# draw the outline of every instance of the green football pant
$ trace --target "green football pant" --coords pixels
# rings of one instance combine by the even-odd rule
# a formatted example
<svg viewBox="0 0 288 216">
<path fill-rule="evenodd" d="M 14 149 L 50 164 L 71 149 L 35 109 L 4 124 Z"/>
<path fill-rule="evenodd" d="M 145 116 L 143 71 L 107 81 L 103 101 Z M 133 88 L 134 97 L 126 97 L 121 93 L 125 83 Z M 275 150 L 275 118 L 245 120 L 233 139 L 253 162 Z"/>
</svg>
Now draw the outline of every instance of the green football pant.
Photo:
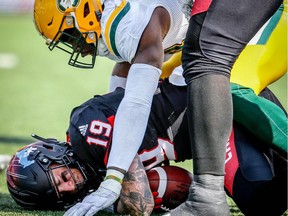
<svg viewBox="0 0 288 216">
<path fill-rule="evenodd" d="M 287 125 L 288 123 L 286 114 L 279 106 L 272 102 L 262 97 L 256 95 L 252 89 L 242 86 L 237 84 L 231 83 L 231 89 L 233 101 L 233 110 L 234 120 L 244 126 L 258 138 L 266 143 L 271 144 L 271 148 L 279 152 L 280 151 L 282 155 L 287 153 Z"/>
</svg>

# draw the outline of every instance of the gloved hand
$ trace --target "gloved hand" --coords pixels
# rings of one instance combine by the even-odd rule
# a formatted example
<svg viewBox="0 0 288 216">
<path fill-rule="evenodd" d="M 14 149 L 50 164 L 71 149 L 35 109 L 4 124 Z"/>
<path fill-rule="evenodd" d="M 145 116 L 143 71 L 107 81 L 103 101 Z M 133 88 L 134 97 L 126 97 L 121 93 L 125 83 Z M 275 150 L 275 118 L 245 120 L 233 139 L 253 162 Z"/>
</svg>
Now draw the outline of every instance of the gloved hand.
<svg viewBox="0 0 288 216">
<path fill-rule="evenodd" d="M 161 207 L 162 202 L 162 198 L 157 196 L 160 194 L 156 191 L 153 191 L 152 193 L 154 200 L 154 210 L 159 210 Z"/>
<path fill-rule="evenodd" d="M 80 202 L 75 205 L 65 212 L 64 216 L 91 216 L 97 213 L 97 212 L 106 208 L 113 204 L 116 201 L 120 195 L 121 187 L 122 180 L 124 175 L 120 172 L 115 170 L 107 170 L 107 172 L 106 176 L 104 180 L 96 191 L 87 196 Z"/>
</svg>

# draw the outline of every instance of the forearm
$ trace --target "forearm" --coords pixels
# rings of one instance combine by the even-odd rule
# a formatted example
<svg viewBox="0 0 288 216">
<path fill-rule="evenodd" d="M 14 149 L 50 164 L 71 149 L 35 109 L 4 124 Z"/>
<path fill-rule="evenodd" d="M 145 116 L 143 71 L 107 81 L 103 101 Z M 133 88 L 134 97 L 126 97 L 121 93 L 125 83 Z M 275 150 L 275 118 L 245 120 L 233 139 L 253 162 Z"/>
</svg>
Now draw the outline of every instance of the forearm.
<svg viewBox="0 0 288 216">
<path fill-rule="evenodd" d="M 123 180 L 121 193 L 120 195 L 120 199 L 117 206 L 117 213 L 123 214 L 136 215 L 150 215 L 153 210 L 154 206 L 154 200 L 150 188 L 146 172 L 142 163 L 137 155 L 134 159 L 128 171 L 125 175 Z"/>
<path fill-rule="evenodd" d="M 130 69 L 125 91 L 125 95 L 117 111 L 114 126 L 112 146 L 107 166 L 108 168 L 115 167 L 127 171 L 131 164 L 142 142 L 146 129 L 151 107 L 153 96 L 157 87 L 160 74 L 160 70 L 152 66 L 141 64 L 134 64 Z"/>
</svg>

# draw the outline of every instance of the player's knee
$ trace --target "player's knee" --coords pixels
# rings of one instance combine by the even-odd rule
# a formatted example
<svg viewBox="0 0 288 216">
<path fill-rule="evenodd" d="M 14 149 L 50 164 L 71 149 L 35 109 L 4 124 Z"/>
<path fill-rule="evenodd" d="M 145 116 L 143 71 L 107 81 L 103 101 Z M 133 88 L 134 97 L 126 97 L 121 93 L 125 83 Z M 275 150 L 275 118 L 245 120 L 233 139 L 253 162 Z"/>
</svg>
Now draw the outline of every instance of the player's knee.
<svg viewBox="0 0 288 216">
<path fill-rule="evenodd" d="M 221 61 L 216 61 L 208 57 L 210 55 L 206 55 L 202 49 L 200 43 L 200 36 L 202 28 L 202 24 L 205 18 L 205 13 L 197 15 L 190 19 L 190 23 L 189 27 L 182 52 L 182 66 L 184 71 L 183 75 L 187 84 L 189 84 L 192 80 L 207 74 L 218 74 L 230 77 L 231 66 L 227 63 L 221 63 Z"/>
</svg>

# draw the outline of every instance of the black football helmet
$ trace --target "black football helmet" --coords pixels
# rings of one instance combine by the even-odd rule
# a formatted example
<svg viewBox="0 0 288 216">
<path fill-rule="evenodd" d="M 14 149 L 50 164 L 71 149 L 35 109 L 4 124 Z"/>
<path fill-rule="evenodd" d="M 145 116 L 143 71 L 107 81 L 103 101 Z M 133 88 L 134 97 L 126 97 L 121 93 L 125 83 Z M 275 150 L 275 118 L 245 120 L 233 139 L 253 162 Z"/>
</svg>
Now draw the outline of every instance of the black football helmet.
<svg viewBox="0 0 288 216">
<path fill-rule="evenodd" d="M 12 158 L 7 169 L 6 174 L 8 189 L 13 199 L 21 206 L 27 209 L 60 210 L 69 208 L 77 202 L 82 200 L 88 193 L 98 188 L 103 178 L 87 164 L 81 161 L 72 150 L 71 146 L 66 142 L 60 142 L 55 139 L 45 139 L 35 135 L 33 136 L 41 141 L 30 144 L 18 150 Z M 56 186 L 52 170 L 61 167 L 66 167 L 75 183 L 75 193 L 60 194 Z M 84 179 L 81 183 L 77 183 L 76 179 L 72 173 L 70 168 L 77 168 L 81 173 Z"/>
</svg>

